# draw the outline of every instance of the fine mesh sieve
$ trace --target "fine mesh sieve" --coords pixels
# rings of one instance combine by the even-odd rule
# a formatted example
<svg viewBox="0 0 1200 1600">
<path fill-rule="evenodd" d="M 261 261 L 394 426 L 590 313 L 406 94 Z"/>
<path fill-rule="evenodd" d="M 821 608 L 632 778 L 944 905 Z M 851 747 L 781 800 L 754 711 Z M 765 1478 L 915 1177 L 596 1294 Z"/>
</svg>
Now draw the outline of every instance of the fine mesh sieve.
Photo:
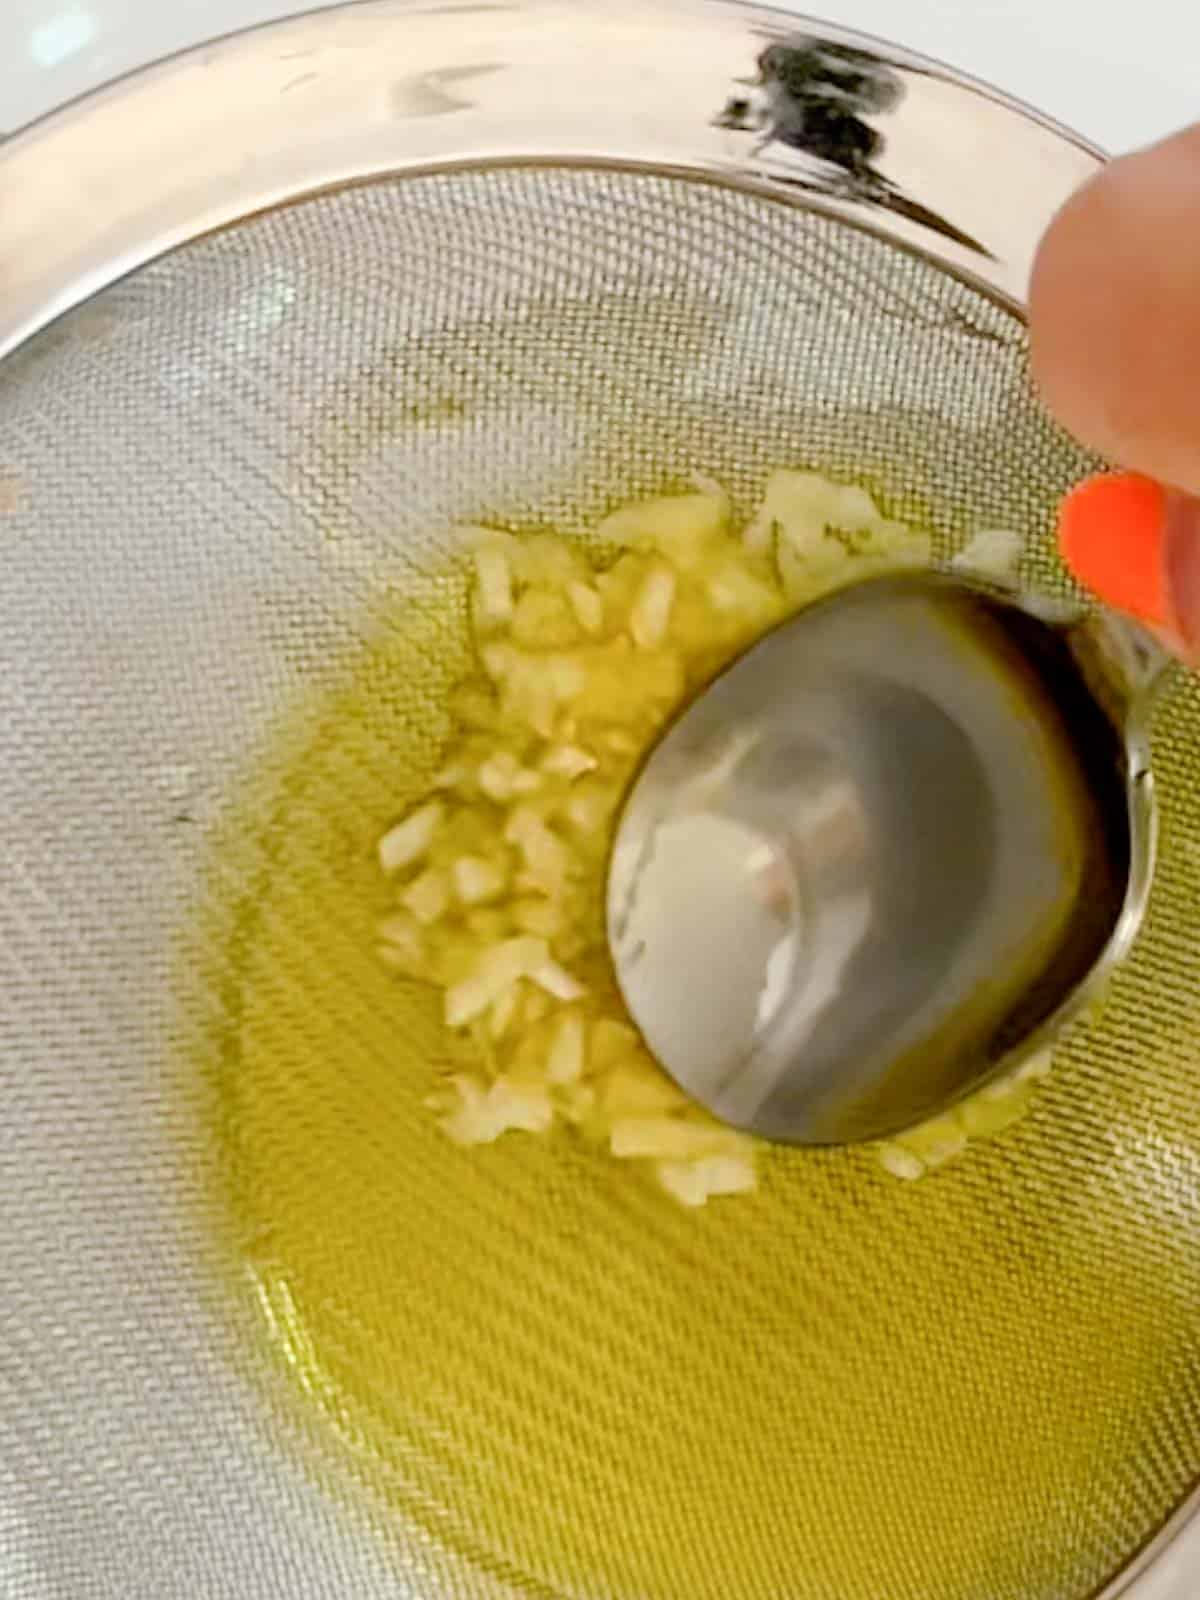
<svg viewBox="0 0 1200 1600">
<path fill-rule="evenodd" d="M 371 959 L 374 837 L 429 778 L 466 647 L 451 525 L 550 523 L 580 534 L 611 504 L 703 472 L 722 478 L 746 512 L 772 466 L 802 465 L 869 484 L 893 514 L 929 522 L 945 555 L 983 525 L 1025 534 L 1030 578 L 1063 587 L 1046 535 L 1054 500 L 1093 464 L 1038 411 L 1027 381 L 1019 272 L 970 208 L 955 240 L 890 203 L 861 228 L 862 174 L 758 167 L 754 184 L 663 145 L 657 172 L 571 143 L 569 96 L 547 90 L 559 153 L 533 160 L 524 98 L 506 147 L 487 152 L 453 126 L 475 83 L 553 58 L 647 51 L 688 32 L 669 68 L 712 112 L 780 20 L 721 7 L 647 23 L 552 4 L 492 21 L 476 8 L 462 71 L 400 59 L 416 28 L 460 39 L 462 19 L 386 4 L 288 24 L 150 74 L 18 142 L 0 169 L 28 265 L 41 230 L 56 239 L 39 297 L 14 266 L 9 331 L 33 332 L 0 366 L 0 809 L 5 819 L 0 1157 L 0 1589 L 22 1600 L 106 1597 L 574 1597 L 578 1600 L 1052 1600 L 1193 1594 L 1197 1565 L 1130 1568 L 1200 1478 L 1200 1103 L 1192 1076 L 1200 996 L 1200 690 L 1187 683 L 1161 708 L 1155 739 L 1165 843 L 1148 929 L 1100 1015 L 1071 1035 L 1027 1122 L 921 1185 L 895 1184 L 864 1150 L 768 1153 L 760 1193 L 692 1215 L 570 1141 L 519 1138 L 467 1154 L 442 1139 L 421 1103 L 446 1046 L 431 996 L 391 980 Z M 1031 170 L 1082 175 L 1091 161 L 1046 128 L 931 69 L 888 56 L 907 89 L 894 134 L 943 147 L 955 94 L 1040 153 Z M 330 170 L 331 101 L 304 107 L 305 72 L 340 95 L 464 156 L 451 168 L 382 176 L 397 152 Z M 115 179 L 93 221 L 60 227 L 70 194 L 22 187 L 35 174 L 143 164 L 148 114 L 168 144 L 135 238 Z M 250 150 L 219 215 L 187 166 L 223 117 Z M 248 139 L 270 103 L 281 131 L 310 121 L 306 179 Z M 270 60 L 295 100 L 264 97 L 250 66 Z M 644 127 L 631 57 L 622 116 Z M 616 81 L 595 65 L 595 104 Z"/>
</svg>

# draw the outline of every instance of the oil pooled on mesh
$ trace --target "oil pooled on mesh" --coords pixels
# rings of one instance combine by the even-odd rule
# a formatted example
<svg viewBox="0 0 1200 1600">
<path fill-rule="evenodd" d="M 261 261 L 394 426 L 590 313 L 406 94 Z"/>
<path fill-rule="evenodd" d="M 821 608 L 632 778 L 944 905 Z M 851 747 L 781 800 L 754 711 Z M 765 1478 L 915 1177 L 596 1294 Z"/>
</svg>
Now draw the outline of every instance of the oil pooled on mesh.
<svg viewBox="0 0 1200 1600">
<path fill-rule="evenodd" d="M 1200 1471 L 1200 1262 L 1191 1248 L 1200 1179 L 1200 1106 L 1191 1078 L 1200 984 L 1200 819 L 1188 775 L 1200 734 L 1200 702 L 1190 687 L 1164 708 L 1156 744 L 1167 826 L 1151 928 L 1097 1026 L 1070 1042 L 1029 1123 L 924 1185 L 902 1190 L 859 1152 L 771 1155 L 760 1194 L 697 1219 L 570 1146 L 517 1140 L 467 1155 L 441 1139 L 419 1102 L 444 1036 L 419 992 L 405 1006 L 370 957 L 373 839 L 428 777 L 444 727 L 439 701 L 461 670 L 460 590 L 444 578 L 440 530 L 464 518 L 582 528 L 608 505 L 679 482 L 696 467 L 731 482 L 745 511 L 772 465 L 805 465 L 868 484 L 898 516 L 931 519 L 944 548 L 984 524 L 1043 539 L 1054 497 L 1089 464 L 1038 417 L 1027 390 L 1020 326 L 967 288 L 861 234 L 745 195 L 618 173 L 526 171 L 423 179 L 331 197 L 260 220 L 165 260 L 60 326 L 9 368 L 0 395 L 0 459 L 30 490 L 0 521 L 9 551 L 6 804 L 17 868 L 0 898 L 0 925 L 23 962 L 9 1024 L 22 1060 L 16 1227 L 0 1248 L 22 1360 L 0 1424 L 27 1481 L 64 1488 L 22 1500 L 50 1575 L 37 1597 L 146 1592 L 147 1573 L 189 1574 L 196 1592 L 394 1594 L 397 1570 L 420 1595 L 955 1600 L 1085 1600 L 1161 1522 Z M 215 1294 L 183 1241 L 218 1236 L 231 1251 L 236 1292 Z M 161 1531 L 162 1567 L 112 1509 L 114 1495 Z M 112 1458 L 104 1475 L 64 1492 L 97 1430 Z M 193 941 L 184 978 L 166 952 L 180 925 Z M 146 1421 L 146 1391 L 173 1395 L 156 1428 Z"/>
</svg>

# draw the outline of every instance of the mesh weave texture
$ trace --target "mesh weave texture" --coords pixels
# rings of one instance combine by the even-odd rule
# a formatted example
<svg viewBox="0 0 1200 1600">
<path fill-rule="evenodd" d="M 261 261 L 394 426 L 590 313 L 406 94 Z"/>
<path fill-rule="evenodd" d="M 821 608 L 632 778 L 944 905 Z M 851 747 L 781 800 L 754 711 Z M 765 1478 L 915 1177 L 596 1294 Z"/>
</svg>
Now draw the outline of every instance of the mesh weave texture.
<svg viewBox="0 0 1200 1600">
<path fill-rule="evenodd" d="M 1020 321 L 929 264 L 846 226 L 744 193 L 623 171 L 508 168 L 352 189 L 244 223 L 147 268 L 58 323 L 0 369 L 0 801 L 6 860 L 0 883 L 0 1590 L 21 1600 L 569 1597 L 593 1600 L 1084 1600 L 1131 1557 L 1200 1474 L 1200 1100 L 1195 1081 L 1200 993 L 1200 690 L 1180 687 L 1155 729 L 1166 838 L 1148 929 L 1099 1018 L 1074 1032 L 1027 1122 L 924 1184 L 896 1185 L 865 1151 L 769 1153 L 761 1193 L 692 1215 L 569 1140 L 511 1139 L 465 1154 L 438 1135 L 420 1101 L 445 1050 L 432 999 L 375 968 L 373 839 L 433 770 L 445 691 L 464 664 L 460 581 L 444 574 L 450 524 L 477 518 L 580 530 L 611 504 L 704 471 L 728 482 L 747 511 L 772 466 L 805 465 L 871 485 L 894 513 L 930 520 L 946 553 L 980 526 L 1016 527 L 1031 539 L 1030 576 L 1061 587 L 1046 537 L 1055 497 L 1092 464 L 1036 411 Z"/>
</svg>

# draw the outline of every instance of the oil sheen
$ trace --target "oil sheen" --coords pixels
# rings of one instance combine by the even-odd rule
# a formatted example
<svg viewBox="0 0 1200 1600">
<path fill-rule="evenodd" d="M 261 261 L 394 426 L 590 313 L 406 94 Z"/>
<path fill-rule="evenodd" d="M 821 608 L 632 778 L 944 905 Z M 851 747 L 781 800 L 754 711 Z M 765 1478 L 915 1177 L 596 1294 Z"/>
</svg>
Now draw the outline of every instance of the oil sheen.
<svg viewBox="0 0 1200 1600">
<path fill-rule="evenodd" d="M 382 893 L 372 853 L 381 829 L 428 785 L 444 729 L 437 706 L 464 667 L 463 591 L 450 581 L 430 586 L 296 703 L 236 809 L 214 859 L 202 941 L 221 970 L 224 1026 L 199 1068 L 212 1077 L 225 1246 L 257 1333 L 264 1407 L 284 1389 L 292 1421 L 275 1431 L 423 1596 L 605 1596 L 607 1600 L 831 1600 L 1010 1600 L 1090 1592 L 1111 1570 L 1113 1500 L 1095 1486 L 1130 1482 L 1119 1463 L 1151 1450 L 1176 1378 L 1162 1365 L 1162 1327 L 1180 1324 L 1176 1294 L 1200 1304 L 1200 1284 L 1145 1269 L 1153 1225 L 1118 1160 L 1082 1162 L 1089 1149 L 1139 1150 L 1157 1127 L 1153 1080 L 1091 1071 L 1086 1037 L 1072 1043 L 1032 1116 L 1002 1139 L 920 1185 L 897 1185 L 864 1150 L 769 1152 L 758 1193 L 693 1214 L 579 1142 L 514 1136 L 468 1151 L 446 1141 L 423 1104 L 449 1048 L 433 994 L 382 971 L 371 953 Z M 1182 1456 L 1147 1493 L 1119 1500 L 1124 1547 L 1149 1533 L 1193 1471 Z M 1080 1506 L 1109 1518 L 1104 1539 L 1081 1534 Z"/>
</svg>

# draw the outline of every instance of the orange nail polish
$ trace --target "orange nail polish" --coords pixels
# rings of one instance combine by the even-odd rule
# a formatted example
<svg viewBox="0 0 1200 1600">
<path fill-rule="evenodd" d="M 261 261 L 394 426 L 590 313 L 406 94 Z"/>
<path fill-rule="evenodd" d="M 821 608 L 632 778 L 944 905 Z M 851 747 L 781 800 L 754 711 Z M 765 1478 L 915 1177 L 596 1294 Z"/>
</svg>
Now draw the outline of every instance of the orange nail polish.
<svg viewBox="0 0 1200 1600">
<path fill-rule="evenodd" d="M 1064 500 L 1059 511 L 1058 540 L 1061 557 L 1077 580 L 1111 606 L 1154 627 L 1169 627 L 1171 609 L 1166 584 L 1164 547 L 1168 495 L 1162 486 L 1140 474 L 1117 472 L 1097 475 L 1076 487 Z"/>
</svg>

